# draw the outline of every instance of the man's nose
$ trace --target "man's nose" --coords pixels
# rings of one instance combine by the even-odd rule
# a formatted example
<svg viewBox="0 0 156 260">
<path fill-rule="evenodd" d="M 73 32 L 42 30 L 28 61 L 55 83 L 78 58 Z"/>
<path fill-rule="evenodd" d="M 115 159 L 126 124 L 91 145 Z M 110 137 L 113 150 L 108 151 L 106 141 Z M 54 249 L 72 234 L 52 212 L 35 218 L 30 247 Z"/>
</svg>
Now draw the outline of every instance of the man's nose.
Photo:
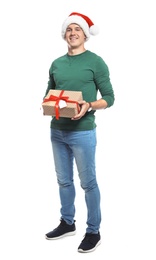
<svg viewBox="0 0 156 260">
<path fill-rule="evenodd" d="M 75 34 L 75 30 L 71 30 L 71 34 Z"/>
</svg>

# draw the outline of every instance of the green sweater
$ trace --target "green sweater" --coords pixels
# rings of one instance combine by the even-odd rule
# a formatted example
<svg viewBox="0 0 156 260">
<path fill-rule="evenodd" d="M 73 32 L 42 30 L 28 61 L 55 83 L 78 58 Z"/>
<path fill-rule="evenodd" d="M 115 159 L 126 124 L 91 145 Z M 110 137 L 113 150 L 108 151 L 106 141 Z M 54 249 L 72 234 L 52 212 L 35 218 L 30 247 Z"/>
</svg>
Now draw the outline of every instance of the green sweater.
<svg viewBox="0 0 156 260">
<path fill-rule="evenodd" d="M 114 93 L 111 82 L 109 76 L 109 71 L 107 66 L 102 58 L 94 53 L 88 50 L 78 55 L 70 56 L 67 54 L 58 58 L 53 61 L 49 71 L 49 77 L 48 86 L 45 95 L 45 97 L 50 89 L 69 90 L 78 91 L 82 91 L 83 99 L 87 102 L 92 102 L 97 100 L 97 96 L 98 90 L 102 98 L 108 103 L 108 107 L 112 106 L 114 102 Z M 63 130 L 77 131 L 88 130 L 94 129 L 96 127 L 95 118 L 95 111 L 90 111 L 85 114 L 80 120 L 72 120 L 69 118 L 59 118 L 59 121 L 53 116 L 51 122 L 51 127 L 56 129 Z"/>
</svg>

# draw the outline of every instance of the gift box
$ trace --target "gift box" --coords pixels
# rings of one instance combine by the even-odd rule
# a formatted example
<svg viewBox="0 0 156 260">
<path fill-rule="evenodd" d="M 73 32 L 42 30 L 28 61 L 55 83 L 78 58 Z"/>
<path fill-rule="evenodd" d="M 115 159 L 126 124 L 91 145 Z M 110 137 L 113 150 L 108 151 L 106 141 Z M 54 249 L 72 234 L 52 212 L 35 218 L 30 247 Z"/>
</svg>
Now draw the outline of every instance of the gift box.
<svg viewBox="0 0 156 260">
<path fill-rule="evenodd" d="M 59 90 L 54 90 L 50 89 L 42 104 L 43 112 L 44 115 L 55 116 L 57 120 L 60 117 L 72 118 L 80 112 L 80 107 L 78 103 L 78 101 L 79 101 L 83 100 L 82 93 L 81 91 L 77 91 Z"/>
</svg>

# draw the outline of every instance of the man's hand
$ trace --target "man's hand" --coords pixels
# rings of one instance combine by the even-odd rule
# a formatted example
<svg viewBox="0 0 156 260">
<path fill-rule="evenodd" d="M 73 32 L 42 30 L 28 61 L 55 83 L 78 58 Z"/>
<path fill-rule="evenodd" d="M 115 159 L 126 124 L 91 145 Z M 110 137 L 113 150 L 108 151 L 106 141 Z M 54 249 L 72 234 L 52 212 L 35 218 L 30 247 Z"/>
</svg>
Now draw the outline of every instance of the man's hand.
<svg viewBox="0 0 156 260">
<path fill-rule="evenodd" d="M 80 101 L 78 102 L 80 106 L 81 111 L 80 109 L 80 111 L 79 114 L 78 114 L 72 118 L 70 119 L 73 120 L 78 120 L 85 115 L 86 111 L 87 112 L 89 108 L 89 103 L 87 103 L 87 102 L 83 100 L 84 101 Z"/>
</svg>

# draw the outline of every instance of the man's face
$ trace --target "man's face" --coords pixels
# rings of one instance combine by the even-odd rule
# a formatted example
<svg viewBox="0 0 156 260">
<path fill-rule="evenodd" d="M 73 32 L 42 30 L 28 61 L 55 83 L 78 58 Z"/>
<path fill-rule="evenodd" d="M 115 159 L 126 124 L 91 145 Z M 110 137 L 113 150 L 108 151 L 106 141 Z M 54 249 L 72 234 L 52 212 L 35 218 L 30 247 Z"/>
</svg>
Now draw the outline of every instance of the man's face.
<svg viewBox="0 0 156 260">
<path fill-rule="evenodd" d="M 65 39 L 70 47 L 77 47 L 83 45 L 86 39 L 86 37 L 82 29 L 79 25 L 75 24 L 71 24 L 67 27 L 65 35 Z"/>
</svg>

